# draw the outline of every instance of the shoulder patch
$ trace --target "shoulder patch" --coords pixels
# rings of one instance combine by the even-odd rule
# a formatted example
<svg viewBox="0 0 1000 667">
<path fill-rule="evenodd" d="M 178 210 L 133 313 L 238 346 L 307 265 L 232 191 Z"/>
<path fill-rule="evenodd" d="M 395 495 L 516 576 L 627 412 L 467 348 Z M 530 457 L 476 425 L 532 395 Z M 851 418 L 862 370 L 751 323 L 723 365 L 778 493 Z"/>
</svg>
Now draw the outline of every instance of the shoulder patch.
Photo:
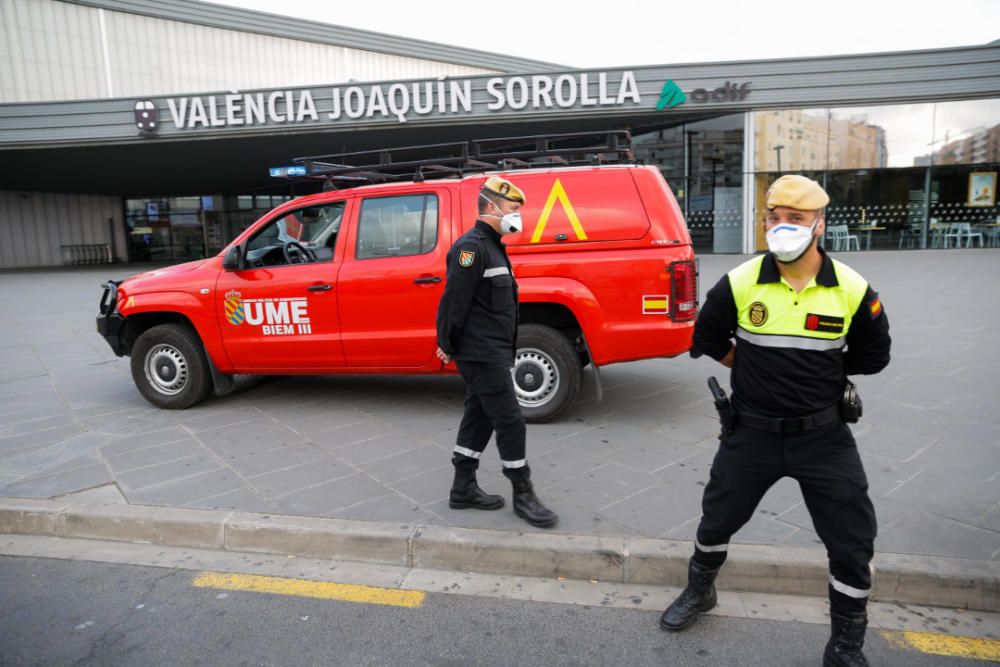
<svg viewBox="0 0 1000 667">
<path fill-rule="evenodd" d="M 869 306 L 870 314 L 871 318 L 874 319 L 881 315 L 882 311 L 882 307 L 880 299 L 877 293 L 875 293 L 871 302 Z"/>
<path fill-rule="evenodd" d="M 475 260 L 475 252 L 471 250 L 461 250 L 459 256 L 459 265 L 464 268 L 468 268 L 472 266 Z"/>
</svg>

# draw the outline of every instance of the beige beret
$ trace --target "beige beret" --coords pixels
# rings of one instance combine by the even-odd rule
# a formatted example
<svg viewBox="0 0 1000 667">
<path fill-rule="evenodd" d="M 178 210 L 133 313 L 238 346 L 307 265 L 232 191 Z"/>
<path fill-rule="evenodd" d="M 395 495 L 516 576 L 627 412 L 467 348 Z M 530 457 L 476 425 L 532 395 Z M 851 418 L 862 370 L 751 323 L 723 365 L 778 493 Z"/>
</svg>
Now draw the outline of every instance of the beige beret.
<svg viewBox="0 0 1000 667">
<path fill-rule="evenodd" d="M 498 176 L 491 176 L 483 184 L 482 189 L 486 190 L 510 201 L 525 204 L 526 200 L 525 196 L 522 190 L 509 181 Z"/>
<path fill-rule="evenodd" d="M 779 206 L 805 211 L 813 211 L 821 209 L 829 203 L 829 197 L 822 187 L 815 181 L 800 175 L 785 175 L 776 180 L 770 187 L 766 194 L 766 206 L 769 210 Z"/>
</svg>

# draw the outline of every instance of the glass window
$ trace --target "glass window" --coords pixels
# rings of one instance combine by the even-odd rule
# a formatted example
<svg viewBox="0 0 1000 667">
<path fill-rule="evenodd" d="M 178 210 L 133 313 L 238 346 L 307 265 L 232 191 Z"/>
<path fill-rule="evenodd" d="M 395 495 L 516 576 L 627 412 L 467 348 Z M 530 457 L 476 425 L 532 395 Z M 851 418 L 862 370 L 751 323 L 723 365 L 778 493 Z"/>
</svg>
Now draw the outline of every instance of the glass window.
<svg viewBox="0 0 1000 667">
<path fill-rule="evenodd" d="M 752 123 L 755 129 L 755 219 L 759 224 L 765 190 L 781 173 L 801 173 L 822 183 L 832 199 L 826 211 L 828 226 L 846 225 L 850 234 L 859 237 L 861 249 L 899 249 L 947 247 L 956 245 L 956 227 L 965 230 L 963 248 L 995 239 L 991 234 L 1000 213 L 995 201 L 981 192 L 983 182 L 989 192 L 994 173 L 1000 173 L 1000 98 L 949 102 L 755 112 Z M 762 230 L 757 230 L 757 248 L 764 248 Z"/>
<path fill-rule="evenodd" d="M 174 212 L 196 212 L 201 210 L 201 197 L 190 196 L 188 197 L 171 197 L 168 201 L 169 209 Z"/>
<path fill-rule="evenodd" d="M 789 109 L 755 113 L 756 149 L 754 157 L 754 170 L 760 172 L 782 172 L 795 173 L 811 170 L 873 169 L 939 165 L 994 163 L 1000 161 L 1000 98 L 934 103 L 811 109 Z"/>
<path fill-rule="evenodd" d="M 934 105 L 934 122 L 932 142 L 934 146 L 933 165 L 1000 163 L 1000 98 L 987 100 L 945 102 Z"/>
<path fill-rule="evenodd" d="M 344 201 L 340 201 L 295 210 L 272 220 L 253 235 L 247 243 L 247 258 L 252 266 L 272 266 L 290 263 L 286 254 L 286 246 L 290 243 L 297 243 L 315 254 L 317 261 L 331 261 L 345 208 Z"/>
<path fill-rule="evenodd" d="M 418 255 L 431 251 L 436 246 L 438 226 L 438 201 L 434 194 L 365 199 L 362 203 L 358 231 L 356 257 L 362 259 L 382 257 Z"/>
<path fill-rule="evenodd" d="M 806 171 L 828 168 L 828 155 L 837 149 L 837 142 L 832 140 L 832 118 L 826 109 L 790 109 L 758 112 L 755 118 L 756 146 L 754 161 L 755 171 L 800 173 Z"/>
<path fill-rule="evenodd" d="M 684 212 L 693 243 L 697 251 L 737 252 L 741 250 L 744 114 L 720 117 L 637 135 L 632 139 L 636 158 L 645 164 L 654 164 L 659 167 Z"/>
<path fill-rule="evenodd" d="M 255 208 L 260 209 L 268 210 L 280 204 L 281 200 L 280 196 L 264 195 L 255 195 Z"/>
<path fill-rule="evenodd" d="M 685 146 L 688 157 L 688 191 L 684 203 L 689 229 L 695 249 L 700 252 L 733 253 L 740 252 L 742 245 L 742 208 L 744 116 L 740 113 L 684 125 Z"/>
</svg>

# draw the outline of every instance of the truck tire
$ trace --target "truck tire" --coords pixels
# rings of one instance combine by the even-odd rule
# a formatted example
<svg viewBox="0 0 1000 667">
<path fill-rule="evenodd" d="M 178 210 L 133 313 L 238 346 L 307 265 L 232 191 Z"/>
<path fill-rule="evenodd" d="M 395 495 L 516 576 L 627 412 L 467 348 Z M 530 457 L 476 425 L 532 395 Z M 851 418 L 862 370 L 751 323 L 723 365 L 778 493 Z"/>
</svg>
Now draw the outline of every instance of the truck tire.
<svg viewBox="0 0 1000 667">
<path fill-rule="evenodd" d="M 186 409 L 204 400 L 212 390 L 212 379 L 208 361 L 199 338 L 191 328 L 180 324 L 165 324 L 152 327 L 138 337 L 131 352 L 131 370 L 134 382 L 142 395 L 152 404 L 164 409 Z"/>
<path fill-rule="evenodd" d="M 578 354 L 568 339 L 552 327 L 536 324 L 525 324 L 518 328 L 513 375 L 516 394 L 526 420 L 533 423 L 549 421 L 561 414 L 577 397 L 581 385 L 582 367 Z"/>
</svg>

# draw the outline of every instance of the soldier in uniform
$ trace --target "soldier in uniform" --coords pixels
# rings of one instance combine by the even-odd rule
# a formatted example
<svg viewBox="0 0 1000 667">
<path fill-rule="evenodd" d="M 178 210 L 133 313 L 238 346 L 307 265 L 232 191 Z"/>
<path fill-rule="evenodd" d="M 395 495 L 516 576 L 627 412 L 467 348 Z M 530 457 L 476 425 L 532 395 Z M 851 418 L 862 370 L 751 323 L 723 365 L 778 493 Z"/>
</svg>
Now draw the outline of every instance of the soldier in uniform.
<svg viewBox="0 0 1000 667">
<path fill-rule="evenodd" d="M 731 369 L 732 404 L 703 496 L 703 514 L 697 532 L 687 587 L 662 615 L 661 628 L 671 631 L 683 630 L 716 604 L 714 580 L 726 558 L 730 537 L 749 520 L 766 491 L 785 475 L 798 481 L 817 533 L 828 551 L 830 569 L 829 592 L 832 632 L 824 653 L 824 666 L 867 666 L 862 649 L 867 622 L 866 607 L 871 588 L 870 564 L 877 523 L 865 473 L 847 420 L 857 421 L 844 392 L 851 389 L 847 375 L 878 373 L 890 362 L 889 324 L 878 295 L 858 273 L 828 256 L 816 242 L 825 230 L 823 211 L 830 198 L 818 183 L 799 175 L 780 177 L 767 192 L 765 225 L 769 252 L 748 261 L 726 274 L 709 292 L 695 327 L 691 356 L 708 355 Z"/>
<path fill-rule="evenodd" d="M 437 356 L 445 364 L 454 359 L 467 387 L 463 415 L 452 460 L 456 472 L 448 501 L 451 508 L 493 510 L 503 507 L 504 497 L 485 493 L 478 485 L 476 475 L 481 455 L 494 431 L 505 476 L 512 481 L 514 512 L 534 526 L 551 527 L 557 522 L 557 515 L 543 505 L 535 495 L 525 454 L 526 431 L 524 418 L 517 400 L 510 370 L 513 364 L 518 323 L 517 285 L 501 238 L 503 234 L 520 232 L 522 227 L 518 209 L 526 202 L 523 192 L 508 180 L 493 175 L 484 182 L 478 199 L 478 219 L 473 228 L 457 240 L 447 255 L 447 278 L 437 315 Z"/>
</svg>

